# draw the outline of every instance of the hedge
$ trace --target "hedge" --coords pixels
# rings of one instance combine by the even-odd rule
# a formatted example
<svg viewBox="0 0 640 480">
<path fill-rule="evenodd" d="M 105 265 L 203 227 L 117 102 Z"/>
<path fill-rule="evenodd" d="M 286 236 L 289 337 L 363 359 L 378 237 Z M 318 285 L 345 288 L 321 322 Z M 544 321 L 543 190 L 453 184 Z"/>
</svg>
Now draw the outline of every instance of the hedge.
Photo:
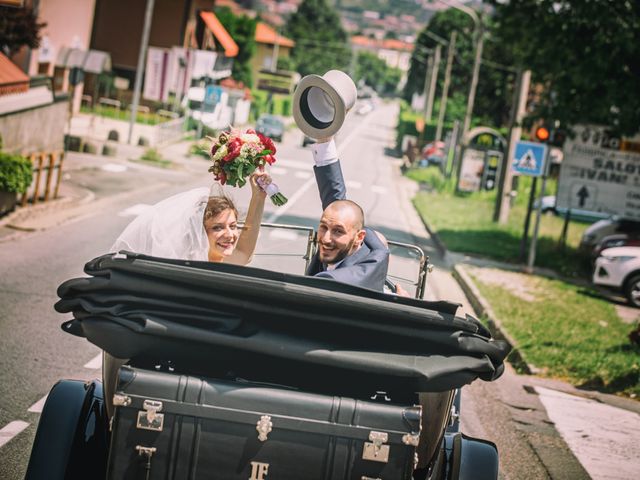
<svg viewBox="0 0 640 480">
<path fill-rule="evenodd" d="M 25 193 L 31 184 L 33 179 L 33 171 L 31 162 L 26 158 L 19 155 L 14 155 L 2 152 L 0 152 L 0 190 L 12 193 Z"/>
</svg>

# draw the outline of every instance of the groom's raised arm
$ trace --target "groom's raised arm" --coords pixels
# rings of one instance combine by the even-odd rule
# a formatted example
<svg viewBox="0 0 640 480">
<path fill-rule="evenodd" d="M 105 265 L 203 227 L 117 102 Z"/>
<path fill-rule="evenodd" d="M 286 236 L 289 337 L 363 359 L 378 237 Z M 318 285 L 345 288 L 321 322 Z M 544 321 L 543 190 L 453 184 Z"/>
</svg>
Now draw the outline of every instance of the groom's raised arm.
<svg viewBox="0 0 640 480">
<path fill-rule="evenodd" d="M 342 200 L 346 199 L 346 188 L 334 140 L 331 139 L 327 142 L 312 144 L 312 150 L 315 162 L 314 171 L 322 205 L 323 210 L 333 202 L 337 200 Z"/>
</svg>

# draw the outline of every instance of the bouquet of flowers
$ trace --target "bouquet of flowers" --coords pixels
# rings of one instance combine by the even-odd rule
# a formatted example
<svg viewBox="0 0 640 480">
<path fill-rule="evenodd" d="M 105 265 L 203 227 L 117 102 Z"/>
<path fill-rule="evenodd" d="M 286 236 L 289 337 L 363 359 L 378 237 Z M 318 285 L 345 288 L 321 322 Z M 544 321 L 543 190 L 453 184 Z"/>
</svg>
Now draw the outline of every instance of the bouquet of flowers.
<svg viewBox="0 0 640 480">
<path fill-rule="evenodd" d="M 275 155 L 276 149 L 272 139 L 250 129 L 243 133 L 236 130 L 222 132 L 217 138 L 212 138 L 211 157 L 213 164 L 209 170 L 221 184 L 241 187 L 245 185 L 248 177 L 257 169 L 264 170 L 266 164 L 271 165 L 276 161 Z M 269 196 L 274 205 L 281 206 L 287 202 L 287 198 L 279 192 L 277 185 L 271 183 L 267 185 L 258 184 Z"/>
</svg>

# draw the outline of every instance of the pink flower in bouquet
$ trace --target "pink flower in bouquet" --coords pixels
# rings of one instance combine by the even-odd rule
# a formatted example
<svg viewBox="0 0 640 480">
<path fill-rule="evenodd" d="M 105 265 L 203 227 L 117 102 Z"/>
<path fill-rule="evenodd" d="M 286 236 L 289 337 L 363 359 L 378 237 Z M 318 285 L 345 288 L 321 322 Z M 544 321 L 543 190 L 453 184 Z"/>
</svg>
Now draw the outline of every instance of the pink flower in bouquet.
<svg viewBox="0 0 640 480">
<path fill-rule="evenodd" d="M 256 132 L 252 129 L 248 129 L 243 133 L 237 130 L 233 130 L 220 133 L 217 138 L 212 138 L 211 157 L 213 164 L 208 170 L 214 174 L 214 178 L 221 183 L 241 187 L 245 185 L 249 176 L 257 169 L 264 170 L 265 165 L 271 165 L 276 162 L 275 154 L 277 149 L 270 138 Z M 284 204 L 288 201 L 279 191 L 276 185 L 272 183 L 261 187 L 269 194 L 273 203 L 279 206 Z"/>
<path fill-rule="evenodd" d="M 257 134 L 260 140 L 265 147 L 266 149 L 270 150 L 270 155 L 275 155 L 276 153 L 276 148 L 271 138 L 265 136 L 260 133 Z"/>
</svg>

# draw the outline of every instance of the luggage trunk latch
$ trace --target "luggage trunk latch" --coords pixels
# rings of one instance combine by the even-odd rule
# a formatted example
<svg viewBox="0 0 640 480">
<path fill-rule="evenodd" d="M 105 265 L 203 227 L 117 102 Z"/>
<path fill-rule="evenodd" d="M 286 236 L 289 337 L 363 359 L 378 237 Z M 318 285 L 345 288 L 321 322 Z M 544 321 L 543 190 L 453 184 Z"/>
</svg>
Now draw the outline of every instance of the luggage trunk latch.
<svg viewBox="0 0 640 480">
<path fill-rule="evenodd" d="M 263 415 L 257 423 L 256 425 L 256 429 L 258 432 L 258 439 L 262 442 L 266 442 L 268 434 L 272 431 L 273 424 L 271 420 L 271 417 L 267 415 Z"/>
<path fill-rule="evenodd" d="M 369 434 L 369 438 L 370 442 L 365 442 L 363 450 L 363 459 L 385 463 L 388 463 L 389 453 L 389 445 L 384 445 L 388 440 L 388 434 L 384 432 L 371 431 Z"/>
<path fill-rule="evenodd" d="M 113 405 L 116 406 L 123 406 L 125 407 L 130 405 L 131 403 L 131 399 L 129 396 L 122 394 L 117 393 L 113 395 Z"/>
<path fill-rule="evenodd" d="M 143 410 L 138 412 L 137 423 L 137 428 L 155 431 L 163 431 L 164 414 L 158 412 L 162 410 L 163 404 L 159 401 L 146 399 L 143 403 Z"/>
</svg>

